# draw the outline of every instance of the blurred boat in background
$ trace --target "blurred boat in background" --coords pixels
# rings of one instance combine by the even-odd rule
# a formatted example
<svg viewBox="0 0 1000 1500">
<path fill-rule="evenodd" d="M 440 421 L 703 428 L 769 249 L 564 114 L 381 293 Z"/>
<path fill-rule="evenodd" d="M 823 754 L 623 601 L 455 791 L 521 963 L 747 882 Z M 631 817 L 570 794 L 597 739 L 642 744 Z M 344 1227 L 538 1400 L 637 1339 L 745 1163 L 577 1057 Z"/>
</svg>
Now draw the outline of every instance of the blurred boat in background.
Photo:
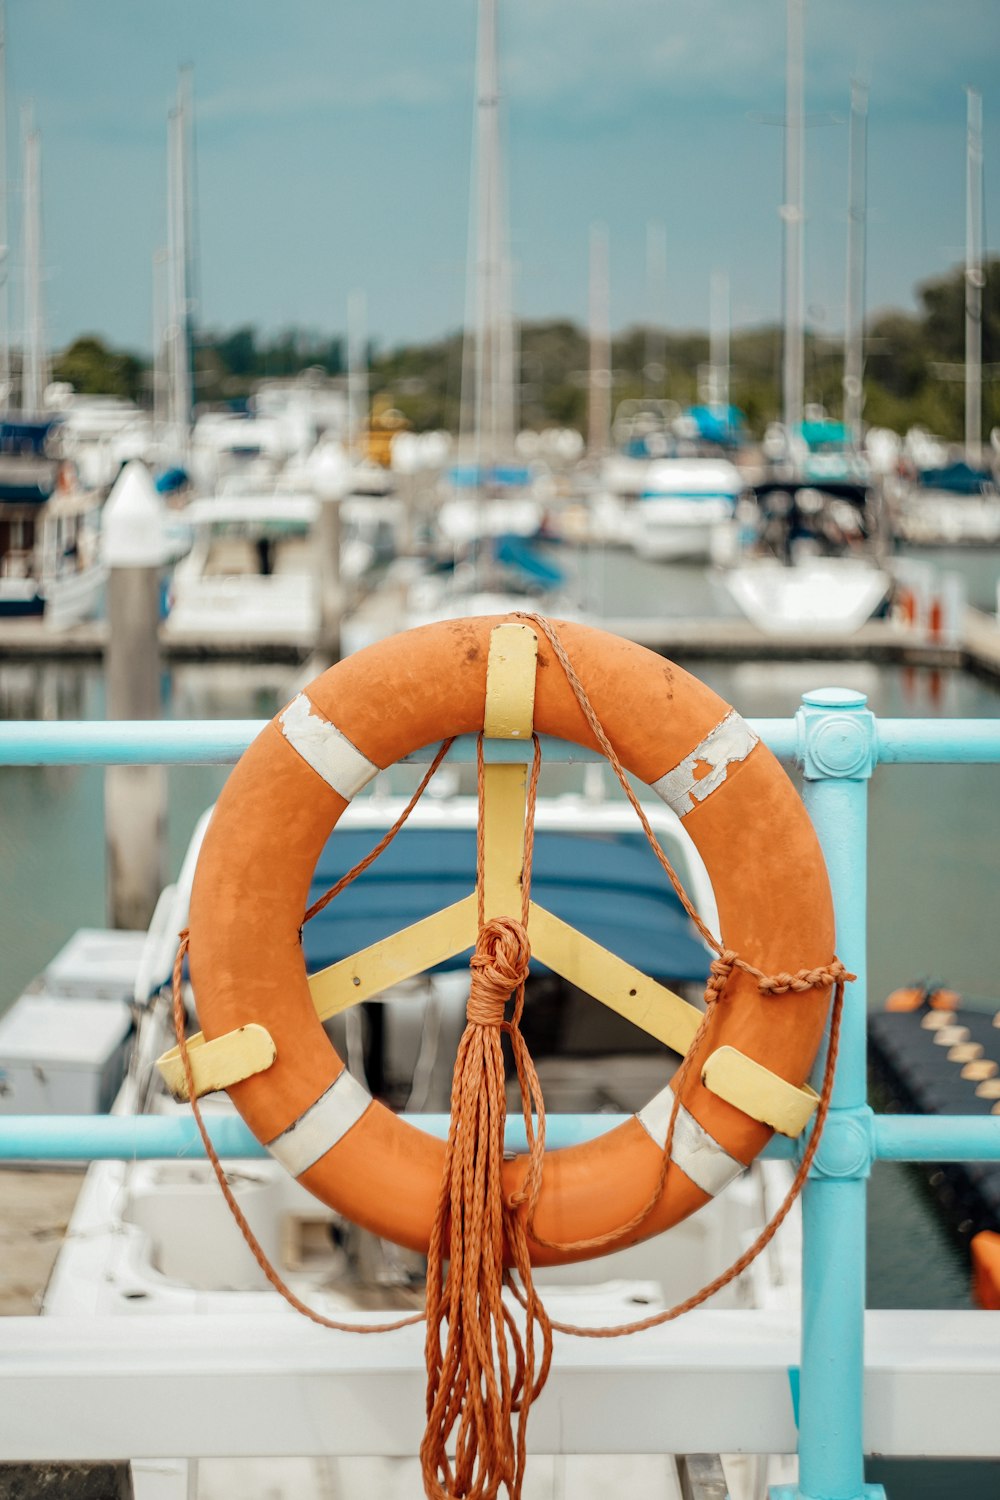
<svg viewBox="0 0 1000 1500">
<path fill-rule="evenodd" d="M 60 629 L 96 615 L 100 605 L 106 574 L 98 555 L 100 495 L 79 487 L 74 467 L 61 457 L 59 419 L 51 416 L 37 419 L 20 418 L 0 422 L 0 617 L 40 617 L 49 628 Z"/>
</svg>

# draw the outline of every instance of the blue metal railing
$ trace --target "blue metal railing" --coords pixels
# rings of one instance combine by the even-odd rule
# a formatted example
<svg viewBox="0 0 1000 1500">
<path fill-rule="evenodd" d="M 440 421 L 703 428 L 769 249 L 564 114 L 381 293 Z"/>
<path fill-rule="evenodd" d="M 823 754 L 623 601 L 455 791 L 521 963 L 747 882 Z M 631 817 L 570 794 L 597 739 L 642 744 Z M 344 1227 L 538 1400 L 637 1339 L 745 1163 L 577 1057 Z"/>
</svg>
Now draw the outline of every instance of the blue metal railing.
<svg viewBox="0 0 1000 1500">
<path fill-rule="evenodd" d="M 1000 723 L 992 721 L 881 721 L 868 711 L 864 695 L 840 689 L 807 694 L 795 719 L 750 721 L 774 753 L 797 762 L 804 776 L 804 797 L 824 850 L 835 902 L 838 956 L 860 978 L 848 988 L 831 1113 L 803 1199 L 804 1244 L 798 1488 L 776 1492 L 776 1500 L 872 1500 L 882 1489 L 864 1484 L 862 1430 L 866 1183 L 874 1160 L 921 1161 L 973 1160 L 1000 1161 L 1000 1118 L 874 1116 L 866 1098 L 866 940 L 867 784 L 877 764 L 1000 764 Z M 0 764 L 224 763 L 235 760 L 263 725 L 255 720 L 204 723 L 11 723 L 0 725 Z M 129 1158 L 196 1154 L 202 1149 L 190 1119 L 89 1117 L 0 1118 L 0 1160 Z M 548 1132 L 552 1145 L 582 1140 L 618 1123 L 615 1116 L 550 1117 Z M 262 1151 L 240 1120 L 212 1121 L 212 1138 L 222 1156 L 249 1156 Z M 590 759 L 587 753 L 552 744 L 553 758 Z M 443 1116 L 421 1116 L 421 1126 L 441 1133 L 447 1124 Z M 793 1155 L 795 1144 L 775 1139 L 768 1154 Z M 506 743 L 503 758 L 525 756 L 528 747 Z M 471 756 L 471 741 L 456 746 L 460 759 Z M 515 1122 L 510 1141 L 518 1146 Z"/>
</svg>

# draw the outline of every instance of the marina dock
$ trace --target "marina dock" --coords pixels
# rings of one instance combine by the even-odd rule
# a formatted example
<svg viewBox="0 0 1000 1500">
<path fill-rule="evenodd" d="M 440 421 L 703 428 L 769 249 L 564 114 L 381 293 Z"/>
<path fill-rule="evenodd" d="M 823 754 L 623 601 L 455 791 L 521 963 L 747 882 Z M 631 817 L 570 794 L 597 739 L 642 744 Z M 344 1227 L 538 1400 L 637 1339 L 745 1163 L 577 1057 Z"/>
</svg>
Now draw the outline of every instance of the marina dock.
<svg viewBox="0 0 1000 1500">
<path fill-rule="evenodd" d="M 1000 678 L 1000 627 L 995 618 L 970 606 L 965 612 L 959 640 L 928 639 L 926 634 L 891 620 L 872 620 L 848 638 L 840 634 L 766 634 L 744 619 L 731 618 L 609 617 L 594 621 L 603 628 L 664 655 L 689 660 L 866 660 L 879 663 L 936 668 L 963 668 L 988 677 Z M 35 621 L 0 620 L 0 661 L 51 660 L 99 661 L 104 657 L 107 641 L 107 622 L 90 620 L 56 632 Z M 177 640 L 161 633 L 161 650 L 165 660 L 179 662 L 241 661 L 303 663 L 314 653 L 316 642 L 304 635 L 270 636 L 264 630 L 249 639 L 207 634 L 197 640 Z"/>
</svg>

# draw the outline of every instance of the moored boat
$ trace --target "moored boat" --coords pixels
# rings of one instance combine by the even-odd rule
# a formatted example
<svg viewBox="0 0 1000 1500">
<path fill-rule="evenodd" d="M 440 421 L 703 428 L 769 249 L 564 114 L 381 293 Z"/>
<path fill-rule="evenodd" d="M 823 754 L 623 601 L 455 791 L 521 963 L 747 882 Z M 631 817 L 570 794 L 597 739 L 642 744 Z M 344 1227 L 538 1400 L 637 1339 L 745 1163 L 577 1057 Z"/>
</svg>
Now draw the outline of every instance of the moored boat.
<svg viewBox="0 0 1000 1500">
<path fill-rule="evenodd" d="M 100 605 L 106 574 L 97 554 L 101 495 L 78 488 L 74 467 L 60 459 L 57 418 L 10 420 L 0 423 L 0 617 L 41 617 L 50 628 L 59 629 L 96 615 Z"/>
<path fill-rule="evenodd" d="M 652 459 L 645 468 L 640 493 L 630 513 L 632 543 L 639 556 L 662 561 L 708 561 L 722 544 L 722 537 L 734 526 L 737 503 L 747 487 L 742 474 L 727 458 L 692 457 Z"/>
<path fill-rule="evenodd" d="M 888 489 L 893 531 L 897 540 L 912 546 L 992 546 L 1000 542 L 1000 497 L 995 476 L 991 469 L 958 461 L 941 467 L 920 469 L 911 478 L 897 478 Z"/>
</svg>

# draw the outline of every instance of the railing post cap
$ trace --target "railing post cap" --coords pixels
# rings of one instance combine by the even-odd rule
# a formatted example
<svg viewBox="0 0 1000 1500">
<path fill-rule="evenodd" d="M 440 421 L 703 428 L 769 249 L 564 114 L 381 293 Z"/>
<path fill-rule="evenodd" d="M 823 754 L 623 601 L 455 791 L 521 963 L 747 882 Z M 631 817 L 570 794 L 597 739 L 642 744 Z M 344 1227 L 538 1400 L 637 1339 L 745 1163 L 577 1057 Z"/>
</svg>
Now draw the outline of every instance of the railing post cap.
<svg viewBox="0 0 1000 1500">
<path fill-rule="evenodd" d="M 874 715 L 867 708 L 867 695 L 852 689 L 832 687 L 812 690 L 804 694 L 802 703 L 796 715 L 798 730 L 797 758 L 807 780 L 838 779 L 864 780 L 871 776 L 877 760 L 876 725 Z"/>
<path fill-rule="evenodd" d="M 861 710 L 867 705 L 867 695 L 854 689 L 835 687 L 811 689 L 803 694 L 803 703 L 806 707 L 822 709 Z"/>
</svg>

